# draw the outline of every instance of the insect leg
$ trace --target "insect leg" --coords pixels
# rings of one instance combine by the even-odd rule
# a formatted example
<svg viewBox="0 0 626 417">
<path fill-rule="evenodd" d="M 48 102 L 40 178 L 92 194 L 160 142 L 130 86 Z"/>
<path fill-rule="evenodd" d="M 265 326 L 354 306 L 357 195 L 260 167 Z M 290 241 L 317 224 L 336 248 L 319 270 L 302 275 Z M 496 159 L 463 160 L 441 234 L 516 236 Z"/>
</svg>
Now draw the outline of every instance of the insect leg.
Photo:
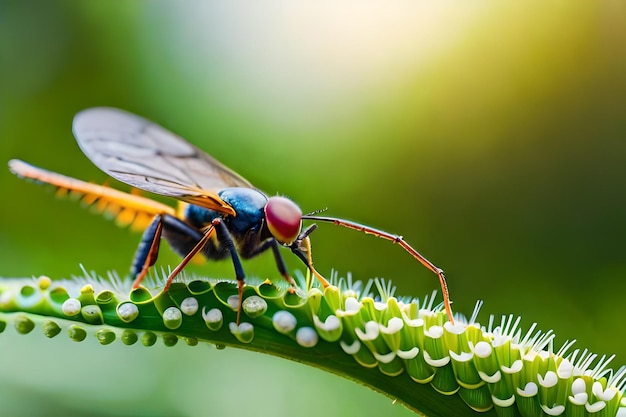
<svg viewBox="0 0 626 417">
<path fill-rule="evenodd" d="M 160 239 L 164 230 L 187 236 L 196 242 L 200 242 L 203 236 L 201 231 L 188 225 L 178 218 L 168 214 L 158 214 L 154 218 L 144 233 L 138 247 L 131 268 L 131 274 L 136 277 L 132 287 L 137 289 L 150 268 L 157 261 L 160 244 Z"/>
<path fill-rule="evenodd" d="M 204 235 L 200 238 L 198 242 L 193 248 L 183 259 L 175 269 L 171 272 L 166 281 L 163 292 L 167 292 L 173 280 L 191 260 L 196 254 L 204 248 L 211 237 L 215 231 L 213 224 L 204 230 Z"/>
<path fill-rule="evenodd" d="M 289 246 L 293 253 L 300 258 L 314 276 L 321 282 L 324 288 L 328 287 L 330 284 L 313 266 L 311 245 L 309 235 L 317 228 L 317 224 L 312 224 L 303 231 L 294 242 Z"/>
<path fill-rule="evenodd" d="M 238 304 L 236 324 L 239 325 L 243 298 L 243 290 L 245 275 L 238 253 L 229 231 L 221 218 L 217 218 L 212 221 L 212 225 L 217 229 L 218 238 L 221 244 L 225 245 L 229 250 L 233 264 L 237 281 L 239 302 Z"/>
<path fill-rule="evenodd" d="M 282 276 L 291 286 L 296 287 L 297 286 L 293 278 L 289 275 L 284 259 L 280 253 L 279 244 L 275 239 L 265 241 L 259 246 L 254 249 L 248 257 L 253 257 L 263 252 L 269 248 L 271 248 L 274 256 L 278 271 Z"/>
<path fill-rule="evenodd" d="M 294 280 L 289 274 L 284 260 L 280 252 L 279 246 L 276 240 L 272 238 L 272 240 L 268 242 L 270 244 L 275 260 L 277 268 L 279 272 L 283 277 L 291 286 L 296 287 L 296 284 Z"/>
<path fill-rule="evenodd" d="M 437 267 L 418 252 L 405 241 L 402 236 L 396 235 L 377 229 L 357 223 L 341 219 L 328 217 L 306 216 L 301 216 L 304 219 L 329 222 L 341 226 L 375 236 L 398 244 L 407 252 L 417 260 L 424 266 L 438 276 L 444 300 L 444 307 L 450 322 L 454 325 L 454 322 L 448 288 L 443 270 Z"/>
<path fill-rule="evenodd" d="M 138 288 L 142 280 L 143 280 L 149 269 L 157 260 L 163 226 L 163 215 L 160 214 L 155 216 L 146 230 L 145 230 L 134 257 L 131 268 L 131 273 L 135 278 L 135 282 L 134 280 L 132 288 Z"/>
</svg>

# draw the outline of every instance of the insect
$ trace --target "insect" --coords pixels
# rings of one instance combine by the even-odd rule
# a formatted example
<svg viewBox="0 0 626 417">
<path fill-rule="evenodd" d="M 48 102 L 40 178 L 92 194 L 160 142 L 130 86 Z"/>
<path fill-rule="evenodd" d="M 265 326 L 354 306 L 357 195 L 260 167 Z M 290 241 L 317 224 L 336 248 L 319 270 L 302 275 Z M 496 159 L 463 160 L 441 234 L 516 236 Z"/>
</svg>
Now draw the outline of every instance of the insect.
<svg viewBox="0 0 626 417">
<path fill-rule="evenodd" d="M 88 183 L 38 168 L 18 160 L 9 161 L 9 170 L 21 177 L 55 185 L 59 191 L 79 194 L 87 204 L 95 204 L 97 209 L 114 214 L 119 223 L 145 229 L 131 266 L 131 274 L 135 279 L 132 287 L 138 287 L 150 268 L 157 260 L 161 238 L 165 238 L 171 246 L 183 259 L 167 278 L 163 291 L 168 291 L 171 282 L 197 253 L 201 253 L 208 259 L 231 258 L 237 282 L 239 301 L 236 320 L 239 324 L 245 274 L 241 259 L 251 258 L 269 250 L 273 253 L 278 270 L 285 280 L 295 287 L 295 282 L 289 274 L 280 251 L 281 246 L 290 249 L 325 287 L 330 284 L 314 269 L 309 235 L 318 227 L 314 223 L 303 229 L 302 220 L 327 222 L 366 233 L 397 243 L 423 265 L 438 276 L 444 299 L 444 306 L 449 320 L 454 323 L 444 273 L 414 249 L 400 236 L 346 220 L 310 214 L 303 215 L 301 209 L 291 200 L 281 196 L 267 196 L 242 177 L 187 141 L 156 124 L 131 113 L 111 108 L 91 108 L 78 113 L 73 120 L 73 133 L 82 151 L 100 169 L 112 177 L 135 188 L 180 200 L 181 207 L 178 212 L 171 207 L 141 196 L 122 192 L 108 187 Z"/>
</svg>

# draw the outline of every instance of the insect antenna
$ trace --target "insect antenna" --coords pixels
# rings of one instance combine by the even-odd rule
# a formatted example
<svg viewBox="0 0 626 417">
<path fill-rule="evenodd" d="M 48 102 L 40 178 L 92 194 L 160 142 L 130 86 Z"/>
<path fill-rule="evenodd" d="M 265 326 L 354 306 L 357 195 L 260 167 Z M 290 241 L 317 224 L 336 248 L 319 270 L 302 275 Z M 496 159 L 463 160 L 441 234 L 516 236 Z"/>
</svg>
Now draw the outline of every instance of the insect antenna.
<svg viewBox="0 0 626 417">
<path fill-rule="evenodd" d="M 405 241 L 402 236 L 397 235 L 354 222 L 342 219 L 322 216 L 318 216 L 310 214 L 302 215 L 302 220 L 311 220 L 332 223 L 336 225 L 355 230 L 390 241 L 399 245 L 425 267 L 437 275 L 439 279 L 443 297 L 445 310 L 449 321 L 454 325 L 453 313 L 452 315 L 451 304 L 447 284 L 443 270 L 436 266 L 422 255 Z"/>
<path fill-rule="evenodd" d="M 311 217 L 326 211 L 329 209 L 326 207 L 324 208 L 315 210 L 309 213 L 305 214 L 302 218 L 307 218 L 307 217 L 311 218 Z"/>
</svg>

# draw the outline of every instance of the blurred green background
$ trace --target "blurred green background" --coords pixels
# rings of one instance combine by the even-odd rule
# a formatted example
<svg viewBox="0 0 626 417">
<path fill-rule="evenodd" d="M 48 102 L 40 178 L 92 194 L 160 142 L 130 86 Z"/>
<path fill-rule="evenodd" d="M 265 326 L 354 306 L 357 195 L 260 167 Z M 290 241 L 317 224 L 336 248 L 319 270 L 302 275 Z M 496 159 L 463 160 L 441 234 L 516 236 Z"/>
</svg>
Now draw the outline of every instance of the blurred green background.
<svg viewBox="0 0 626 417">
<path fill-rule="evenodd" d="M 418 2 L 399 6 L 371 2 L 338 4 L 328 1 L 306 3 L 186 2 L 72 2 L 0 1 L 0 159 L 20 158 L 46 168 L 89 181 L 104 182 L 107 178 L 82 155 L 71 134 L 72 116 L 81 109 L 102 105 L 120 107 L 153 120 L 198 145 L 271 195 L 281 193 L 296 200 L 305 212 L 328 207 L 328 215 L 347 218 L 399 234 L 446 272 L 455 310 L 469 315 L 477 298 L 486 301 L 479 320 L 486 323 L 488 314 L 522 314 L 524 329 L 534 322 L 557 333 L 557 346 L 569 338 L 600 354 L 617 354 L 614 366 L 626 363 L 626 346 L 619 327 L 626 281 L 626 187 L 626 3 L 614 1 L 594 2 L 581 1 L 481 3 Z M 137 414 L 150 400 L 166 404 L 145 414 L 197 415 L 208 398 L 271 415 L 293 415 L 293 407 L 311 404 L 297 411 L 335 415 L 348 411 L 410 415 L 405 409 L 351 382 L 281 360 L 243 352 L 218 352 L 208 347 L 155 349 L 70 345 L 33 336 L 12 339 L 0 336 L 0 354 L 16 368 L 13 373 L 3 371 L 0 386 L 12 394 L 14 410 L 24 410 L 18 396 L 38 392 L 63 411 L 74 410 L 63 401 L 60 364 L 74 369 L 81 384 L 71 390 L 96 390 L 108 399 L 92 412 Z M 23 277 L 45 274 L 57 279 L 80 273 L 79 263 L 102 274 L 111 269 L 126 273 L 140 236 L 12 176 L 6 169 L 0 175 L 3 203 L 0 207 L 0 275 Z M 322 224 L 313 236 L 316 265 L 323 274 L 351 272 L 355 279 L 391 278 L 402 295 L 422 296 L 439 287 L 435 276 L 389 242 Z M 154 385 L 115 385 L 115 376 L 93 378 L 93 369 L 75 364 L 94 354 L 124 370 L 129 362 Z M 250 276 L 276 277 L 270 255 L 244 264 Z M 211 276 L 232 276 L 231 264 L 208 264 L 195 270 Z M 189 372 L 176 384 L 163 384 L 175 365 Z M 47 362 L 21 368 L 14 363 L 44 354 Z M 160 264 L 175 264 L 179 259 L 164 247 Z M 301 266 L 287 254 L 292 270 Z M 251 395 L 255 400 L 242 404 L 241 397 Z"/>
</svg>

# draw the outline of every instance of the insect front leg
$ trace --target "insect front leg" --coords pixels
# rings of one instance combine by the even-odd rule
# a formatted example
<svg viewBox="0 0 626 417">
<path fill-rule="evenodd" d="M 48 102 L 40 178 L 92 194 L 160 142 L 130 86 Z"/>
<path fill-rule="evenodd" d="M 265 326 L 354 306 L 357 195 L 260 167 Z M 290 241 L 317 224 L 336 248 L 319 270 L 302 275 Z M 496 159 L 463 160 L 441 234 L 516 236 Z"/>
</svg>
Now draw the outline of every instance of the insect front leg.
<svg viewBox="0 0 626 417">
<path fill-rule="evenodd" d="M 309 270 L 320 282 L 325 289 L 331 284 L 313 267 L 313 265 L 311 245 L 309 235 L 317 228 L 317 224 L 312 224 L 303 231 L 298 237 L 289 247 L 294 254 L 306 265 Z M 310 287 L 310 283 L 307 283 L 308 290 Z"/>
<path fill-rule="evenodd" d="M 296 284 L 294 280 L 289 274 L 284 260 L 280 252 L 278 242 L 273 238 L 269 243 L 271 247 L 275 260 L 277 268 L 279 272 L 283 277 L 292 287 L 296 287 Z"/>
<path fill-rule="evenodd" d="M 286 281 L 293 287 L 297 287 L 295 280 L 292 278 L 288 272 L 286 264 L 280 252 L 280 248 L 278 242 L 274 239 L 264 241 L 261 245 L 258 246 L 250 253 L 249 257 L 253 257 L 265 251 L 269 248 L 271 248 L 273 253 L 277 268 L 279 272 Z"/>
<path fill-rule="evenodd" d="M 336 225 L 358 231 L 387 240 L 402 247 L 408 253 L 425 267 L 437 275 L 439 279 L 444 301 L 444 307 L 449 321 L 454 325 L 454 319 L 451 307 L 451 302 L 445 276 L 443 270 L 436 266 L 422 255 L 405 241 L 402 236 L 397 235 L 381 230 L 354 222 L 337 218 L 308 215 L 304 215 L 302 219 L 322 221 L 332 223 Z"/>
</svg>

